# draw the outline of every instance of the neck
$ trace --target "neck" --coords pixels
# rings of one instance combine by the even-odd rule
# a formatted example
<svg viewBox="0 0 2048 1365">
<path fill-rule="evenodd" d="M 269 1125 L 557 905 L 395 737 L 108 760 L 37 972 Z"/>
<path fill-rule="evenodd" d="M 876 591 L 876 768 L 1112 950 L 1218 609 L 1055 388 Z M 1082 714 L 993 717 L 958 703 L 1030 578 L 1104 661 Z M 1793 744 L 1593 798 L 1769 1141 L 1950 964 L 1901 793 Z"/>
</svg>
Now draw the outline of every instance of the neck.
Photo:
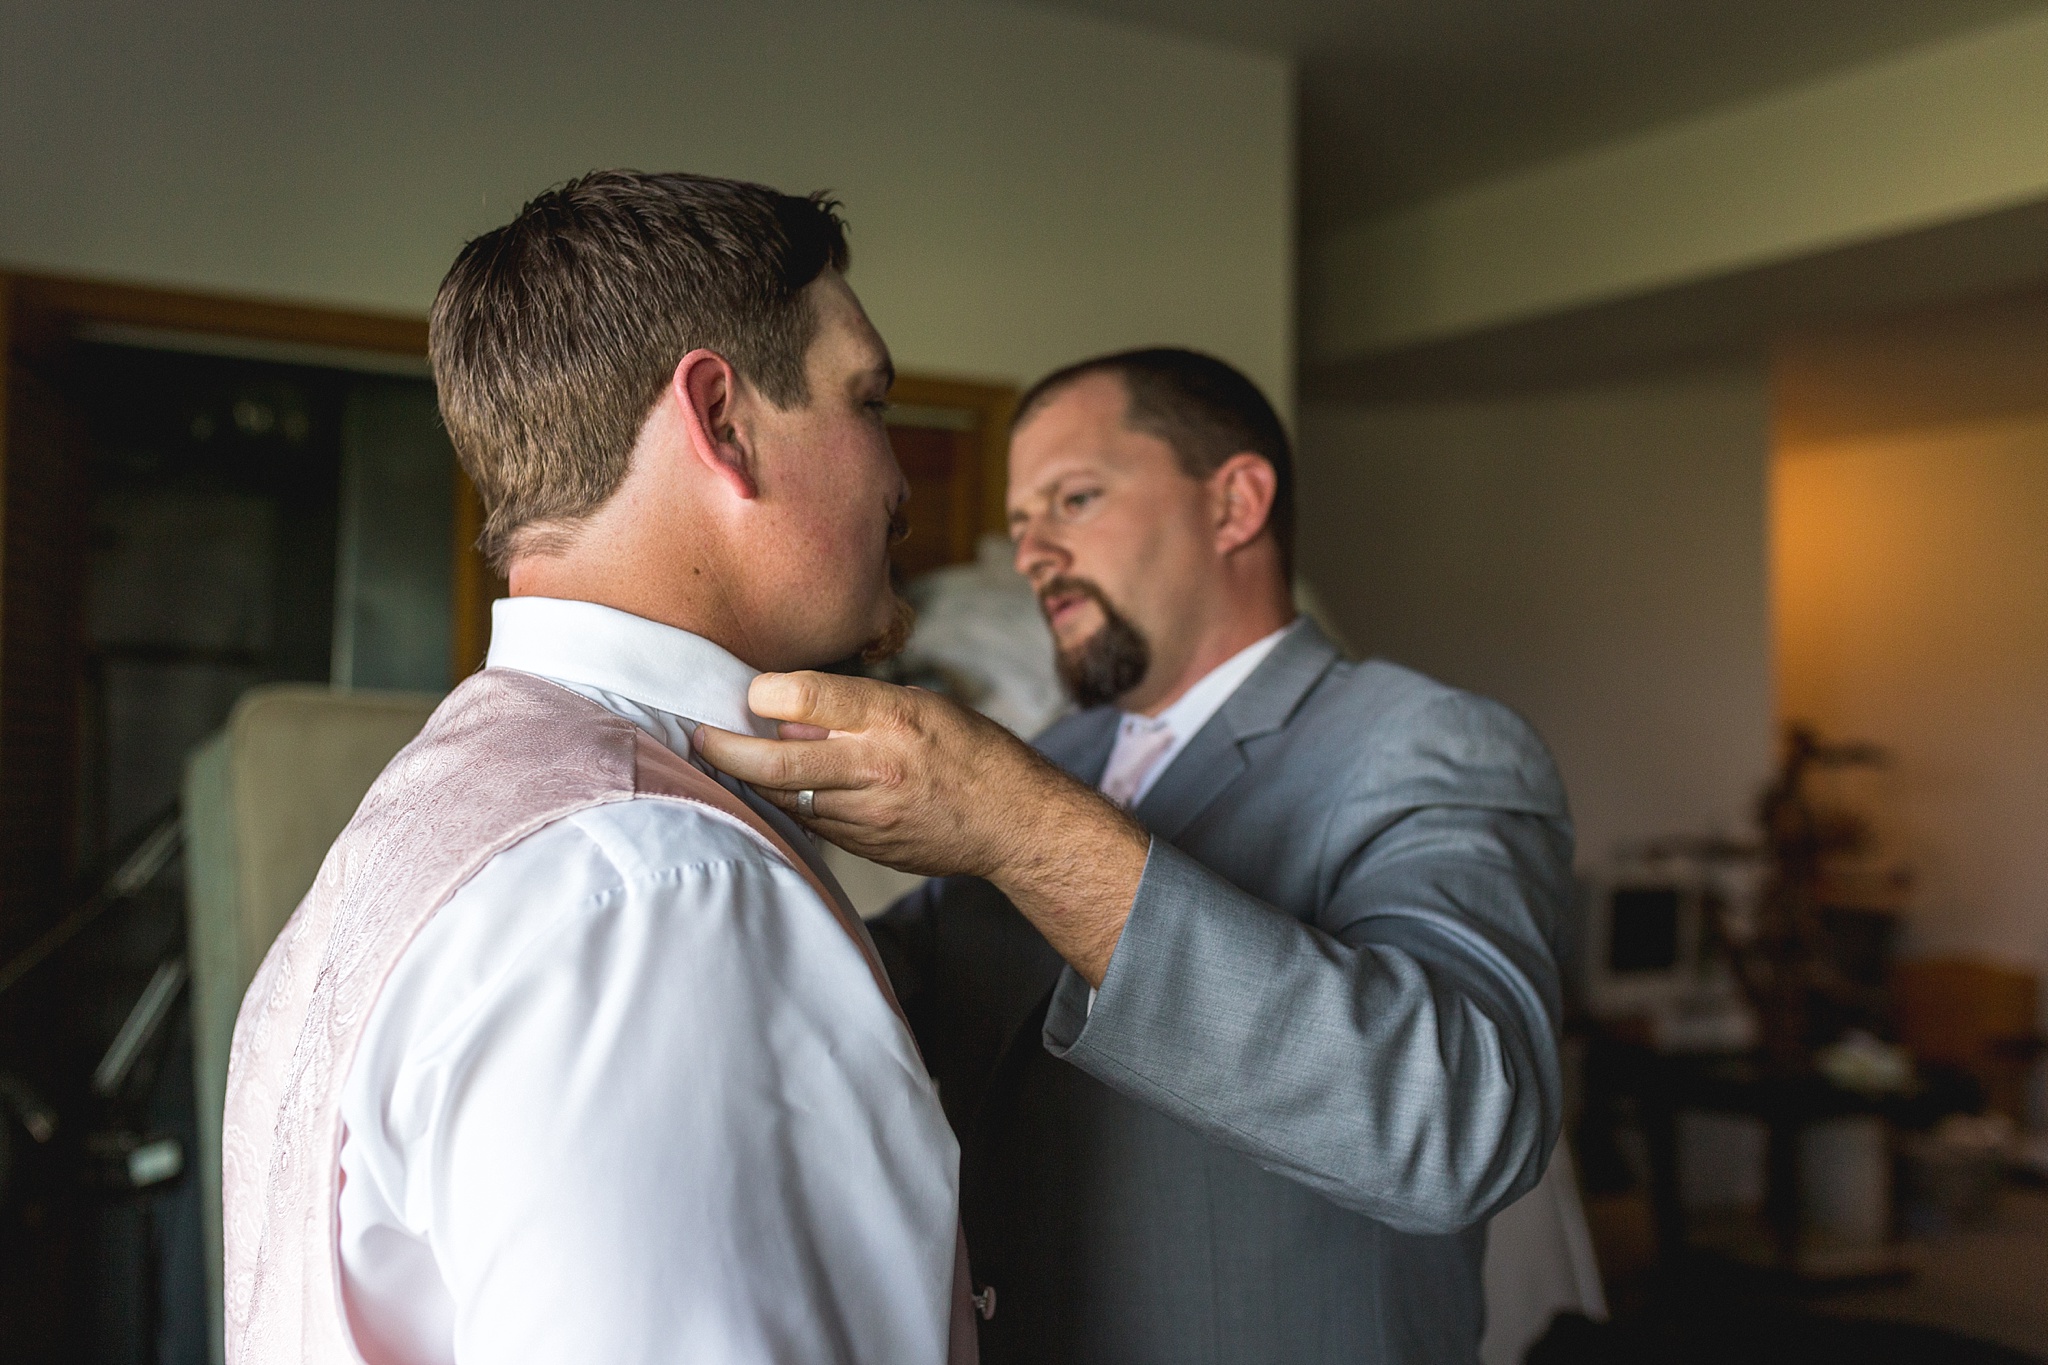
<svg viewBox="0 0 2048 1365">
<path fill-rule="evenodd" d="M 1155 669 L 1140 686 L 1120 701 L 1123 709 L 1153 718 L 1174 704 L 1207 675 L 1246 648 L 1291 622 L 1296 615 L 1290 598 L 1282 597 L 1259 602 L 1257 609 L 1234 612 L 1215 621 L 1210 629 L 1203 632 L 1180 666 L 1168 672 Z"/>
<path fill-rule="evenodd" d="M 696 555 L 676 556 L 671 546 L 666 556 L 656 552 L 618 556 L 593 554 L 581 535 L 560 553 L 524 555 L 514 560 L 508 569 L 508 594 L 590 602 L 694 634 L 715 644 L 756 668 L 770 667 L 754 657 L 762 647 L 742 626 L 743 614 L 736 610 L 723 576 L 712 563 L 698 563 Z"/>
</svg>

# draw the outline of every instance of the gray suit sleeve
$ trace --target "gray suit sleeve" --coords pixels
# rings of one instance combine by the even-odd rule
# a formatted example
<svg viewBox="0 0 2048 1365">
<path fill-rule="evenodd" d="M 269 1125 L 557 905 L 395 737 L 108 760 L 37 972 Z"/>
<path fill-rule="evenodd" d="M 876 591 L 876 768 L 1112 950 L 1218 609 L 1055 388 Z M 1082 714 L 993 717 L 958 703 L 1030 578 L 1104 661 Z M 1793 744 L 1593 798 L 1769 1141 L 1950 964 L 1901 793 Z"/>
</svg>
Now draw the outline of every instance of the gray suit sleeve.
<svg viewBox="0 0 2048 1365">
<path fill-rule="evenodd" d="M 1155 839 L 1134 905 L 1091 1013 L 1084 983 L 1069 970 L 1056 990 L 1044 1029 L 1047 1047 L 1099 1079 L 1340 1204 L 1410 1233 L 1451 1233 L 1491 1216 L 1538 1181 L 1560 1124 L 1561 1086 L 1556 1050 L 1560 989 L 1551 945 L 1570 893 L 1571 837 L 1560 788 L 1539 740 L 1504 709 L 1459 694 L 1431 708 L 1410 738 L 1363 756 L 1354 790 L 1304 797 L 1327 806 L 1321 858 L 1333 875 L 1313 906 L 1274 907 L 1246 894 L 1165 842 Z"/>
</svg>

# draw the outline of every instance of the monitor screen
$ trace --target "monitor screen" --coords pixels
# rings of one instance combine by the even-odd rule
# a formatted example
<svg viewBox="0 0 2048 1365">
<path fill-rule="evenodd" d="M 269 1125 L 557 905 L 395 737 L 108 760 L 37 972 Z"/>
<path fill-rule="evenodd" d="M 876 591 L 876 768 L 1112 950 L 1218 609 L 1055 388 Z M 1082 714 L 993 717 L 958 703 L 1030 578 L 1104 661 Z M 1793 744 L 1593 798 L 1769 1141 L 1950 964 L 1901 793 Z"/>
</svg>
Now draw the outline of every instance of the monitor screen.
<svg viewBox="0 0 2048 1365">
<path fill-rule="evenodd" d="M 1679 965 L 1681 892 L 1676 886 L 1616 888 L 1611 894 L 1608 945 L 1608 969 L 1614 973 L 1667 972 Z"/>
</svg>

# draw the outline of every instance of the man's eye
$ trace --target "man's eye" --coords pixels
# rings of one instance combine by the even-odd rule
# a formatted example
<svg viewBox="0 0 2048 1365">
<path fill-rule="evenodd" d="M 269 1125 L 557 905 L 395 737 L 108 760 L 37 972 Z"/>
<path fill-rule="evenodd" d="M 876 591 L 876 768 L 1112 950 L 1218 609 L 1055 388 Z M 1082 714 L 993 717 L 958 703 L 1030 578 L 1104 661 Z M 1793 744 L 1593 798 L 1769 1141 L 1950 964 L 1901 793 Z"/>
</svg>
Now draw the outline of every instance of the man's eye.
<svg viewBox="0 0 2048 1365">
<path fill-rule="evenodd" d="M 1086 490 L 1068 494 L 1062 500 L 1062 508 L 1065 512 L 1072 513 L 1081 511 L 1099 496 L 1099 490 Z"/>
<path fill-rule="evenodd" d="M 890 411 L 893 405 L 887 399 L 874 399 L 863 402 L 863 407 L 874 416 L 883 417 Z"/>
</svg>

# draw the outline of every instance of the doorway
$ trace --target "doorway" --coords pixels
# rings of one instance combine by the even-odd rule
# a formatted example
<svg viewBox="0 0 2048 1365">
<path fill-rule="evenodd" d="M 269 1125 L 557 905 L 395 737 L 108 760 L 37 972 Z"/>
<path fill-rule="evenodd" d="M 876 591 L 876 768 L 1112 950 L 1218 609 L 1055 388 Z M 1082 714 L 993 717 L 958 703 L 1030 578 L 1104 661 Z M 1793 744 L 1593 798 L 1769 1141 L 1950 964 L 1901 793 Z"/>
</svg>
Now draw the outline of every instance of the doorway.
<svg viewBox="0 0 2048 1365">
<path fill-rule="evenodd" d="M 441 692 L 482 653 L 479 625 L 495 584 L 468 546 L 477 519 L 437 420 L 422 323 L 21 276 L 0 278 L 4 347 L 4 521 L 0 521 L 0 1026 L 0 1359 L 204 1362 L 208 1349 L 198 1184 L 184 1168 L 196 1146 L 189 1014 L 182 999 L 185 907 L 177 803 L 187 752 L 217 727 L 249 686 L 290 681 Z"/>
</svg>

